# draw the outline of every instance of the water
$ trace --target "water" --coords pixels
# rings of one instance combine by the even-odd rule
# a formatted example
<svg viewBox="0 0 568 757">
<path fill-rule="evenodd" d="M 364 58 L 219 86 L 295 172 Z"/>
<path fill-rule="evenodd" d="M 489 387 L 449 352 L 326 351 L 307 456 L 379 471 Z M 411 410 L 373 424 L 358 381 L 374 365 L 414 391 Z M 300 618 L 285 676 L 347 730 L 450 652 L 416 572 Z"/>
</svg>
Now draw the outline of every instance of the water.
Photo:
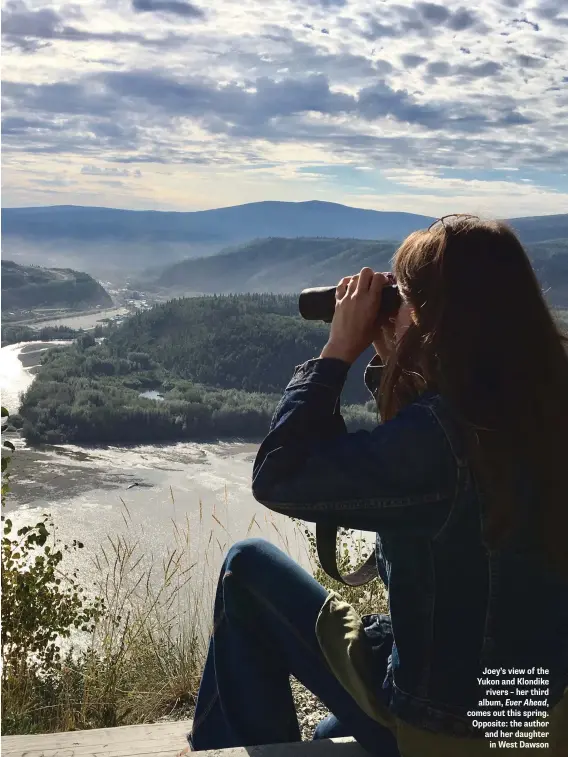
<svg viewBox="0 0 568 757">
<path fill-rule="evenodd" d="M 155 390 L 147 390 L 138 394 L 140 397 L 154 400 L 159 401 L 163 401 L 164 399 L 163 395 Z"/>
<path fill-rule="evenodd" d="M 199 567 L 213 575 L 217 572 L 224 549 L 235 540 L 247 536 L 264 536 L 282 547 L 287 539 L 289 553 L 306 564 L 305 547 L 289 520 L 271 512 L 255 501 L 251 493 L 251 476 L 257 445 L 242 443 L 179 443 L 154 445 L 85 447 L 72 445 L 29 447 L 19 437 L 14 440 L 17 448 L 12 464 L 11 493 L 6 509 L 17 526 L 38 520 L 45 511 L 53 517 L 59 538 L 68 543 L 76 538 L 85 543 L 85 549 L 75 557 L 84 581 L 95 580 L 94 558 L 111 537 L 122 534 L 139 541 L 139 550 L 145 555 L 162 556 L 173 546 L 175 528 L 188 528 L 194 545 L 198 545 Z M 32 371 L 47 344 L 39 342 L 6 346 L 1 349 L 0 376 L 1 401 L 12 413 L 17 410 L 20 394 L 33 380 Z M 204 561 L 209 533 L 216 548 L 215 557 Z"/>
</svg>

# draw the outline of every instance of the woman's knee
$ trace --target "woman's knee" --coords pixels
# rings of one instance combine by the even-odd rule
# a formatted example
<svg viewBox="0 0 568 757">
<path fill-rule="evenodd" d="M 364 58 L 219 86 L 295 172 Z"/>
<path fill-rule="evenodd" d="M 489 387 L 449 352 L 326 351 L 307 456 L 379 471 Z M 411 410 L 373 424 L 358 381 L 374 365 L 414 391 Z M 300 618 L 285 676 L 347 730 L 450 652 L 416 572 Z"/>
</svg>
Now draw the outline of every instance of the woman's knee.
<svg viewBox="0 0 568 757">
<path fill-rule="evenodd" d="M 247 577 L 258 575 L 258 572 L 265 570 L 268 564 L 280 553 L 279 549 L 265 539 L 259 538 L 249 538 L 239 541 L 232 545 L 227 554 L 224 566 L 224 574 L 230 574 L 246 581 Z"/>
</svg>

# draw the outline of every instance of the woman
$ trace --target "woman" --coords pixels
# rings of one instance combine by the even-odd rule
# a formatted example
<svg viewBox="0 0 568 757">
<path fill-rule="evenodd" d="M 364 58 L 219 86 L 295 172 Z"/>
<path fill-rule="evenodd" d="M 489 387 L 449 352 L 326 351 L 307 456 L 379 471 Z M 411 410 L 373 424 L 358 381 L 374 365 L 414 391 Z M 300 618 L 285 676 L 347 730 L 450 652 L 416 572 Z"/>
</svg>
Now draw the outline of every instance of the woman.
<svg viewBox="0 0 568 757">
<path fill-rule="evenodd" d="M 231 548 L 221 572 L 215 604 L 215 625 L 199 695 L 190 742 L 194 750 L 299 740 L 300 734 L 288 681 L 292 673 L 334 713 L 316 729 L 315 737 L 351 735 L 372 755 L 405 757 L 481 755 L 494 750 L 472 716 L 486 692 L 478 682 L 486 668 L 548 669 L 550 722 L 547 754 L 558 748 L 566 725 L 562 699 L 568 680 L 568 493 L 564 468 L 568 446 L 568 362 L 564 341 L 545 303 L 525 251 L 508 226 L 470 216 L 450 216 L 407 238 L 395 255 L 393 270 L 404 302 L 394 320 L 377 326 L 376 316 L 386 277 L 367 268 L 339 283 L 329 340 L 318 358 L 296 368 L 253 465 L 254 498 L 279 513 L 327 525 L 377 531 L 377 569 L 389 592 L 390 615 L 360 617 L 275 547 L 261 540 L 242 541 Z M 366 381 L 378 403 L 382 423 L 370 432 L 347 433 L 338 402 L 350 365 L 373 343 L 378 354 L 366 371 Z"/>
</svg>

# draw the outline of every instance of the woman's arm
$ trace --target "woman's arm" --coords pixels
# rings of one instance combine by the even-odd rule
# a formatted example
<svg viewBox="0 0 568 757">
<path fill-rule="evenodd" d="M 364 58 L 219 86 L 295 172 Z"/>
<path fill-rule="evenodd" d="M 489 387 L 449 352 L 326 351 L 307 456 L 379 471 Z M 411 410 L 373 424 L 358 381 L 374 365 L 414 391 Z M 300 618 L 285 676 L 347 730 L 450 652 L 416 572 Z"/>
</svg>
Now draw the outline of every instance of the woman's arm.
<svg viewBox="0 0 568 757">
<path fill-rule="evenodd" d="M 348 433 L 340 413 L 340 394 L 349 369 L 349 363 L 333 358 L 318 358 L 298 366 L 275 412 L 269 431 L 258 452 L 253 469 L 253 494 L 258 501 L 275 511 L 310 521 L 326 522 L 347 527 L 373 530 L 388 526 L 423 529 L 438 528 L 447 516 L 455 488 L 456 466 L 444 433 L 426 404 L 414 403 L 403 410 L 395 418 L 371 431 Z"/>
</svg>

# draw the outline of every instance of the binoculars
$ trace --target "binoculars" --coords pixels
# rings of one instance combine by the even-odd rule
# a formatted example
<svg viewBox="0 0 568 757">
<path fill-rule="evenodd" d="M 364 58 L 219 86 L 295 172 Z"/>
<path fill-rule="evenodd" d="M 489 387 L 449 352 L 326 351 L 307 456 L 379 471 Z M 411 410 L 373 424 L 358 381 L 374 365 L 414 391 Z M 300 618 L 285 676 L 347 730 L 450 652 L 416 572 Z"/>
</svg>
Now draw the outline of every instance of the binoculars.
<svg viewBox="0 0 568 757">
<path fill-rule="evenodd" d="M 316 320 L 331 323 L 335 311 L 336 297 L 336 286 L 309 288 L 302 291 L 299 296 L 299 310 L 302 317 L 307 320 Z M 402 301 L 398 288 L 395 284 L 387 284 L 382 290 L 381 302 L 377 314 L 377 318 L 396 314 Z"/>
</svg>

